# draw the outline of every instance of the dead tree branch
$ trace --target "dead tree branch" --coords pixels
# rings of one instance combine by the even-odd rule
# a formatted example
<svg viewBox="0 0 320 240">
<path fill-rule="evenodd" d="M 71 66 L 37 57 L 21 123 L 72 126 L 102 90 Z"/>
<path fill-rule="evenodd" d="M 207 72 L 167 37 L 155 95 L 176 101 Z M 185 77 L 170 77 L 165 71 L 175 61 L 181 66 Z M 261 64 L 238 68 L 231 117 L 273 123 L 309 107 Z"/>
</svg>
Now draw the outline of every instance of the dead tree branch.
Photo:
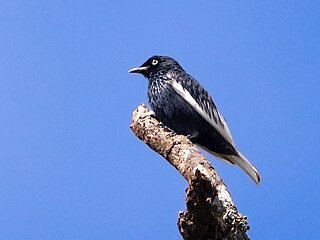
<svg viewBox="0 0 320 240">
<path fill-rule="evenodd" d="M 188 187 L 186 191 L 186 201 L 187 211 L 179 213 L 178 226 L 180 232 L 184 239 L 191 240 L 230 239 L 238 239 L 240 240 L 249 239 L 245 232 L 249 229 L 246 217 L 240 214 L 232 201 L 230 194 L 227 189 L 222 180 L 206 158 L 194 147 L 187 137 L 180 135 L 175 135 L 173 131 L 167 128 L 158 121 L 155 116 L 149 109 L 142 105 L 137 108 L 133 113 L 133 119 L 130 127 L 137 137 L 146 143 L 152 149 L 164 157 L 171 165 L 175 167 L 178 171 L 188 182 Z"/>
</svg>

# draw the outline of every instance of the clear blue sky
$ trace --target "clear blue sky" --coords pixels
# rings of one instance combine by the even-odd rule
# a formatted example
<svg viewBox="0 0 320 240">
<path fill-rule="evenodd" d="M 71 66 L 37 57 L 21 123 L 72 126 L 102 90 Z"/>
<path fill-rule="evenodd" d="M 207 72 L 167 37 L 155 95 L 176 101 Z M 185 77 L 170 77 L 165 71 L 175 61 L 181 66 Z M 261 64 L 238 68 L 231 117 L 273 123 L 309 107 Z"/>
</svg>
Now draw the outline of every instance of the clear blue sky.
<svg viewBox="0 0 320 240">
<path fill-rule="evenodd" d="M 320 140 L 320 1 L 213 1 L 205 3 L 182 1 L 75 1 L 11 1 L 2 0 L 0 6 L 0 239 L 10 240 L 103 239 L 181 239 L 176 226 L 178 211 L 186 209 L 184 202 L 186 183 L 171 166 L 134 136 L 129 128 L 132 112 L 140 103 L 146 103 L 146 80 L 137 75 L 129 75 L 126 70 L 139 65 L 153 54 L 171 55 L 209 91 L 228 122 L 237 145 L 260 171 L 263 179 L 258 187 L 240 170 L 209 157 L 226 183 L 240 212 L 248 216 L 250 227 L 249 236 L 253 239 L 313 239 L 320 234 L 319 224 Z"/>
</svg>

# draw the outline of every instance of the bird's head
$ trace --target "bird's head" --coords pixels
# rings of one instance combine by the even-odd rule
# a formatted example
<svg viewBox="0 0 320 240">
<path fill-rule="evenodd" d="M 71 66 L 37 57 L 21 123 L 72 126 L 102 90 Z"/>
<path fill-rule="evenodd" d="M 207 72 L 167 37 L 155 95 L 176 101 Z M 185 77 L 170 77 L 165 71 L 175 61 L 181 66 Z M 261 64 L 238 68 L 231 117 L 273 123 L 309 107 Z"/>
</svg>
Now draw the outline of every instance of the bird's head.
<svg viewBox="0 0 320 240">
<path fill-rule="evenodd" d="M 170 57 L 166 56 L 152 56 L 145 62 L 139 67 L 132 68 L 127 72 L 132 73 L 139 73 L 143 75 L 148 78 L 152 77 L 153 75 L 162 71 L 168 71 L 176 69 L 181 69 L 182 71 L 182 68 L 176 60 Z"/>
</svg>

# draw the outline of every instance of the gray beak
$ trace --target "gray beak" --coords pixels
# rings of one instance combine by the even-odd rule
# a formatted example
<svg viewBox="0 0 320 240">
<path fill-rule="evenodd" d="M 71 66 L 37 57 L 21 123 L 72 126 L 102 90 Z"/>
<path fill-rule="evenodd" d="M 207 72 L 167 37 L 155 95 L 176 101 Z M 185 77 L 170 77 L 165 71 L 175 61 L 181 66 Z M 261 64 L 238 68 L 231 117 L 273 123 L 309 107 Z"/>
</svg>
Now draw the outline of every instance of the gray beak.
<svg viewBox="0 0 320 240">
<path fill-rule="evenodd" d="M 146 66 L 143 66 L 139 67 L 133 68 L 128 71 L 128 73 L 143 73 L 149 69 L 150 68 Z"/>
</svg>

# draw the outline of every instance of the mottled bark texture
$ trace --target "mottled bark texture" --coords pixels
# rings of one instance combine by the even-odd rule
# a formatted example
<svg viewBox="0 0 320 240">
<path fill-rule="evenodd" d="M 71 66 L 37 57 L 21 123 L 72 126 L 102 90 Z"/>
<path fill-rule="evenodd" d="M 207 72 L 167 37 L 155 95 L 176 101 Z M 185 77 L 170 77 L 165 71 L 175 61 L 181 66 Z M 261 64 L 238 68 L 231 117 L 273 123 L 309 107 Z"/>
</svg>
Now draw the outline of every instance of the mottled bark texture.
<svg viewBox="0 0 320 240">
<path fill-rule="evenodd" d="M 164 126 L 159 122 L 154 114 L 149 109 L 142 105 L 137 108 L 133 113 L 133 120 L 130 127 L 137 137 L 146 143 L 152 149 L 164 157 L 171 165 L 175 167 L 178 171 L 187 181 L 189 186 L 186 191 L 186 201 L 187 211 L 179 213 L 178 226 L 180 232 L 184 239 L 193 240 L 229 239 L 249 239 L 245 233 L 249 228 L 246 217 L 240 214 L 232 201 L 230 194 L 227 189 L 222 180 L 206 158 L 194 147 L 187 137 L 180 135 L 175 135 L 173 131 Z"/>
</svg>

